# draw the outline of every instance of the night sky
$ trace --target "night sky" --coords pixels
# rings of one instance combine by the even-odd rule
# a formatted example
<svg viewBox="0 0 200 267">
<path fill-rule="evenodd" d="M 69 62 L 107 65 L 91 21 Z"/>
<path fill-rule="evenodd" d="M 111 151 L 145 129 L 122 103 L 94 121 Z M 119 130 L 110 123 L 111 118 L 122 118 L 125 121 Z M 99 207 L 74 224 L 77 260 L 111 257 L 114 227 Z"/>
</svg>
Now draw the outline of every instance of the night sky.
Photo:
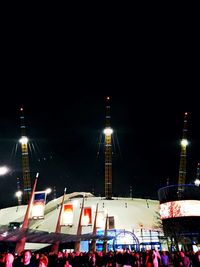
<svg viewBox="0 0 200 267">
<path fill-rule="evenodd" d="M 171 184 L 177 184 L 180 156 L 180 141 L 182 134 L 184 112 L 188 111 L 188 138 L 190 142 L 187 157 L 187 183 L 195 180 L 197 164 L 200 160 L 200 111 L 199 90 L 200 86 L 199 71 L 199 44 L 197 30 L 194 34 L 188 24 L 182 25 L 183 21 L 170 27 L 168 17 L 162 26 L 158 20 L 154 24 L 142 22 L 143 18 L 134 25 L 128 21 L 121 22 L 117 13 L 117 19 L 101 24 L 106 18 L 99 18 L 98 25 L 94 26 L 91 21 L 86 24 L 71 22 L 65 27 L 66 23 L 57 24 L 52 18 L 36 27 L 34 18 L 30 26 L 24 20 L 18 26 L 18 19 L 9 26 L 8 20 L 5 27 L 5 33 L 2 33 L 0 82 L 1 86 L 0 119 L 0 165 L 10 166 L 10 173 L 0 177 L 0 207 L 16 205 L 18 201 L 14 195 L 17 189 L 17 177 L 22 178 L 21 149 L 18 141 L 21 135 L 20 128 L 19 109 L 23 105 L 25 113 L 26 131 L 30 141 L 29 157 L 32 183 L 37 172 L 40 172 L 37 191 L 56 186 L 57 198 L 61 195 L 66 186 L 68 193 L 79 191 L 93 192 L 98 196 L 104 194 L 104 159 L 102 131 L 105 125 L 105 96 L 111 96 L 111 124 L 114 130 L 113 141 L 113 196 L 130 196 L 130 187 L 132 187 L 132 196 L 157 199 L 157 190 L 165 185 L 168 178 Z M 48 198 L 54 198 L 52 193 Z"/>
<path fill-rule="evenodd" d="M 105 125 L 105 95 L 100 93 L 88 95 L 72 93 L 49 94 L 48 99 L 45 95 L 33 94 L 32 90 L 30 94 L 16 94 L 11 99 L 7 93 L 7 101 L 1 106 L 0 165 L 6 165 L 10 167 L 10 172 L 6 175 L 0 177 L 1 182 L 0 189 L 0 199 L 1 207 L 9 206 L 17 204 L 17 200 L 14 194 L 17 189 L 17 177 L 22 178 L 21 149 L 18 140 L 20 136 L 20 114 L 19 109 L 23 103 L 25 113 L 26 131 L 30 141 L 30 147 L 29 152 L 32 183 L 36 172 L 40 172 L 37 190 L 43 190 L 49 187 L 56 187 L 57 198 L 62 194 L 65 186 L 68 193 L 80 191 L 92 192 L 97 196 L 104 195 L 104 142 L 102 131 Z M 178 180 L 178 174 L 180 155 L 179 141 L 182 135 L 183 119 L 184 112 L 188 111 L 188 138 L 190 142 L 187 158 L 187 182 L 190 183 L 194 181 L 196 174 L 196 166 L 200 159 L 200 109 L 188 110 L 190 100 L 177 105 L 175 99 L 170 100 L 172 95 L 164 96 L 163 101 L 159 102 L 154 99 L 155 95 L 147 97 L 141 93 L 133 96 L 129 93 L 115 94 L 111 95 L 111 124 L 114 130 L 113 141 L 113 196 L 130 196 L 130 187 L 132 187 L 132 196 L 137 197 L 157 199 L 157 190 L 165 185 L 168 177 L 171 184 L 176 184 Z M 54 197 L 51 193 L 49 200 Z"/>
</svg>

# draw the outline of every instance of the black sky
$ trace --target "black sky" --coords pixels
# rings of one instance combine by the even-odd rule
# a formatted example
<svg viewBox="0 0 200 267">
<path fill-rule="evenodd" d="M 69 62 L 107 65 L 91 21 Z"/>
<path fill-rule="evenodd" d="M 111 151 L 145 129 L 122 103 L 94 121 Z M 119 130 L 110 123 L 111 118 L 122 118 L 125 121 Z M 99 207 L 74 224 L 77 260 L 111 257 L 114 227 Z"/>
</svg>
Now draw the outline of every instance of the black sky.
<svg viewBox="0 0 200 267">
<path fill-rule="evenodd" d="M 20 136 L 19 106 L 24 103 L 26 125 L 27 134 L 30 138 L 31 147 L 29 151 L 32 182 L 36 171 L 40 173 L 37 190 L 42 190 L 48 187 L 56 186 L 57 196 L 61 195 L 66 186 L 68 192 L 82 191 L 93 192 L 97 195 L 102 195 L 104 191 L 104 162 L 102 130 L 105 124 L 105 96 L 101 93 L 94 95 L 67 94 L 48 98 L 41 96 L 15 96 L 15 99 L 8 100 L 1 110 L 1 133 L 0 144 L 1 148 L 0 159 L 1 164 L 9 165 L 12 171 L 7 175 L 1 178 L 1 206 L 11 205 L 17 201 L 14 196 L 17 186 L 16 177 L 22 177 L 21 166 L 21 153 L 19 143 L 17 151 L 14 149 Z M 180 156 L 180 150 L 179 141 L 182 135 L 183 119 L 183 114 L 187 106 L 178 105 L 175 109 L 173 101 L 169 102 L 169 96 L 159 103 L 150 99 L 149 105 L 145 96 L 122 93 L 111 96 L 111 123 L 114 130 L 113 143 L 113 192 L 115 196 L 130 196 L 130 185 L 133 191 L 133 197 L 157 198 L 157 190 L 161 187 L 166 185 L 166 179 L 169 178 L 172 184 L 176 184 L 178 180 L 178 172 Z M 200 112 L 197 108 L 189 112 L 188 121 L 188 137 L 191 143 L 188 148 L 187 173 L 187 183 L 193 182 L 196 174 L 196 166 L 200 158 L 200 142 L 199 138 L 200 134 L 199 120 Z"/>
<path fill-rule="evenodd" d="M 85 27 L 81 24 L 72 30 L 47 26 L 36 31 L 33 24 L 27 31 L 25 23 L 18 27 L 14 24 L 6 32 L 2 42 L 1 59 L 1 94 L 0 117 L 1 124 L 0 139 L 0 165 L 5 164 L 10 166 L 11 172 L 0 179 L 0 207 L 17 204 L 14 194 L 16 190 L 16 176 L 22 177 L 20 146 L 13 152 L 20 136 L 19 108 L 23 104 L 27 129 L 27 136 L 31 139 L 32 149 L 29 154 L 32 180 L 36 172 L 40 173 L 38 184 L 38 190 L 56 186 L 58 197 L 67 186 L 67 192 L 86 191 L 101 195 L 104 191 L 104 170 L 103 145 L 100 137 L 105 124 L 105 95 L 111 95 L 111 124 L 114 129 L 113 160 L 113 194 L 117 196 L 129 196 L 131 185 L 134 197 L 157 198 L 157 190 L 166 184 L 167 177 L 171 183 L 177 183 L 180 154 L 179 141 L 182 135 L 183 115 L 185 111 L 189 112 L 188 121 L 188 137 L 191 143 L 188 148 L 187 167 L 187 181 L 192 183 L 196 174 L 196 166 L 200 159 L 200 152 L 199 65 L 199 57 L 198 34 L 192 34 L 191 28 L 178 25 L 171 27 L 167 23 L 162 27 L 157 23 L 152 27 L 148 24 L 122 27 L 121 23 L 111 23 L 105 27 L 99 24 L 97 28 Z"/>
</svg>

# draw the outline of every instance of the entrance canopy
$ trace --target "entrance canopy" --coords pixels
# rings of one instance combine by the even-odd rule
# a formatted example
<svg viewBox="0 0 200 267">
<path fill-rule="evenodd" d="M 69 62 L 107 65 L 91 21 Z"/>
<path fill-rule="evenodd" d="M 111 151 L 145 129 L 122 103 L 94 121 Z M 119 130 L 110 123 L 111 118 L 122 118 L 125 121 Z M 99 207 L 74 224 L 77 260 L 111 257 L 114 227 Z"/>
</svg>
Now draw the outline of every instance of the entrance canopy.
<svg viewBox="0 0 200 267">
<path fill-rule="evenodd" d="M 57 241 L 61 243 L 73 242 L 78 241 L 85 241 L 94 239 L 103 240 L 107 239 L 111 239 L 114 237 L 107 237 L 100 235 L 94 235 L 91 233 L 79 235 L 75 235 L 60 233 L 41 231 L 30 229 L 16 228 L 18 229 L 10 229 L 9 226 L 0 226 L 0 242 L 17 242 L 21 240 L 24 236 L 26 238 L 26 242 L 41 243 L 47 243 L 51 244 Z"/>
</svg>

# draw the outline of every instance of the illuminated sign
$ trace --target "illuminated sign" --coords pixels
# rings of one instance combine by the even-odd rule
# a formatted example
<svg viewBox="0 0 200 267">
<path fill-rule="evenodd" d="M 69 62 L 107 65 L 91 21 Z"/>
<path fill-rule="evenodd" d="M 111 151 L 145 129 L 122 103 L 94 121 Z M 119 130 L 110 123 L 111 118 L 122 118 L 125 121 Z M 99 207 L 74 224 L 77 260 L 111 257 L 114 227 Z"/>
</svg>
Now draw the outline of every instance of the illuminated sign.
<svg viewBox="0 0 200 267">
<path fill-rule="evenodd" d="M 198 200 L 183 200 L 179 201 L 174 201 L 161 204 L 160 205 L 160 213 L 161 219 L 174 218 L 178 217 L 193 216 L 200 216 L 200 201 Z"/>
<path fill-rule="evenodd" d="M 97 214 L 97 228 L 105 228 L 105 215 L 104 211 L 99 211 Z"/>
<path fill-rule="evenodd" d="M 91 225 L 92 223 L 92 215 L 91 208 L 85 207 L 84 206 L 82 220 L 82 225 Z"/>
<path fill-rule="evenodd" d="M 72 225 L 73 223 L 73 205 L 71 204 L 65 204 L 63 208 L 62 219 L 61 221 L 63 222 L 60 224 L 65 225 Z"/>
<path fill-rule="evenodd" d="M 35 192 L 34 195 L 33 204 L 31 212 L 31 215 L 32 219 L 42 219 L 44 218 L 44 214 L 46 198 L 46 191 L 42 191 L 38 192 Z"/>
</svg>

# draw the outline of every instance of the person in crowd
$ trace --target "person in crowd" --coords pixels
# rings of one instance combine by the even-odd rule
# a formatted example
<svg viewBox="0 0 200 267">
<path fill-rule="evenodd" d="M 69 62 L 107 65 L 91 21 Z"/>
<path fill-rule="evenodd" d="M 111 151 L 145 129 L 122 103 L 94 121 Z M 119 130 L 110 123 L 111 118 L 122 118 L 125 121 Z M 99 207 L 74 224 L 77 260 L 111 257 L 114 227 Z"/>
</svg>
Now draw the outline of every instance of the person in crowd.
<svg viewBox="0 0 200 267">
<path fill-rule="evenodd" d="M 2 266 L 7 267 L 13 267 L 14 258 L 13 254 L 9 253 L 8 252 L 5 256 L 4 261 L 4 265 Z"/>
<path fill-rule="evenodd" d="M 125 252 L 124 250 L 123 257 L 123 266 L 126 267 L 131 267 L 132 265 L 133 260 L 133 256 L 131 254 L 130 250 L 128 249 L 127 248 Z"/>
<path fill-rule="evenodd" d="M 163 250 L 161 254 L 161 259 L 160 257 L 161 263 L 161 265 L 164 267 L 168 267 L 169 265 L 169 258 L 166 252 L 166 251 Z"/>
<path fill-rule="evenodd" d="M 161 258 L 160 254 L 158 250 L 154 249 L 152 252 L 153 263 L 153 267 L 159 267 L 160 263 L 160 258 Z"/>
<path fill-rule="evenodd" d="M 152 250 L 148 250 L 146 251 L 145 262 L 145 266 L 148 267 L 153 267 L 153 254 Z"/>
<path fill-rule="evenodd" d="M 69 260 L 66 260 L 64 264 L 64 267 L 72 267 L 72 266 L 69 262 Z"/>
<path fill-rule="evenodd" d="M 200 250 L 195 253 L 194 262 L 194 266 L 196 267 L 200 267 Z"/>
<path fill-rule="evenodd" d="M 91 267 L 95 267 L 96 265 L 96 257 L 95 253 L 90 253 L 90 255 L 88 261 L 88 266 Z"/>
<path fill-rule="evenodd" d="M 41 257 L 40 253 L 35 253 L 33 257 L 30 259 L 36 264 L 34 265 L 38 266 L 40 257 Z M 42 255 L 43 255 L 43 254 L 42 253 Z"/>
<path fill-rule="evenodd" d="M 123 255 L 121 251 L 117 251 L 115 255 L 116 267 L 122 267 L 123 261 Z"/>
<path fill-rule="evenodd" d="M 134 255 L 134 267 L 141 267 L 141 262 L 140 255 L 137 251 Z"/>
<path fill-rule="evenodd" d="M 24 251 L 23 251 L 21 260 L 15 263 L 17 264 L 13 265 L 16 267 L 36 267 L 35 263 L 31 261 L 32 256 L 32 252 L 30 250 L 26 250 Z"/>
<path fill-rule="evenodd" d="M 180 266 L 185 267 L 190 267 L 190 261 L 189 257 L 187 257 L 183 251 L 180 251 L 179 256 L 180 254 L 180 260 L 181 258 L 180 263 L 179 261 Z"/>
<path fill-rule="evenodd" d="M 47 256 L 43 255 L 39 258 L 39 260 L 38 267 L 47 267 L 48 265 L 48 260 Z"/>
</svg>

